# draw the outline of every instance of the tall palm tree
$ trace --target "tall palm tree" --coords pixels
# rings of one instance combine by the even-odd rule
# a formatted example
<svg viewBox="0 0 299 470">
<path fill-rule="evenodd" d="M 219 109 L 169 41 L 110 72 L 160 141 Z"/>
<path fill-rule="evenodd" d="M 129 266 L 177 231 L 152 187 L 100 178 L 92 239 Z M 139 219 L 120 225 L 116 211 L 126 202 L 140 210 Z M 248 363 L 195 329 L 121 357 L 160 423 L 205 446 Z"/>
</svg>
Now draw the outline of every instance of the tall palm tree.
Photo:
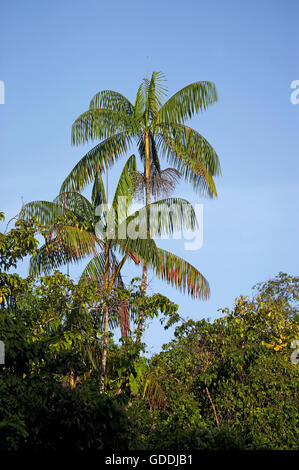
<svg viewBox="0 0 299 470">
<path fill-rule="evenodd" d="M 176 93 L 163 104 L 162 101 L 166 94 L 163 75 L 159 72 L 153 72 L 151 79 L 145 78 L 138 89 L 134 104 L 118 92 L 107 90 L 97 93 L 91 101 L 89 109 L 78 117 L 72 128 L 72 144 L 78 145 L 98 139 L 102 141 L 89 151 L 76 165 L 62 184 L 61 191 L 82 191 L 85 186 L 93 180 L 98 171 L 102 171 L 106 165 L 110 165 L 125 154 L 135 141 L 144 165 L 145 191 L 145 201 L 147 206 L 151 201 L 151 191 L 150 187 L 151 171 L 153 163 L 157 171 L 160 165 L 158 155 L 165 158 L 181 173 L 184 180 L 191 183 L 195 191 L 199 192 L 208 197 L 212 197 L 217 195 L 213 177 L 220 174 L 220 166 L 218 157 L 212 146 L 200 133 L 186 125 L 186 121 L 199 112 L 204 110 L 217 101 L 217 93 L 215 85 L 208 81 L 202 81 L 191 83 Z M 147 281 L 147 263 L 143 270 L 142 283 L 144 293 Z"/>
<path fill-rule="evenodd" d="M 92 191 L 91 202 L 78 192 L 72 191 L 61 193 L 53 202 L 45 201 L 36 201 L 26 204 L 21 211 L 20 217 L 26 220 L 36 218 L 40 224 L 48 227 L 48 236 L 45 243 L 30 261 L 30 274 L 39 274 L 60 266 L 68 262 L 76 262 L 88 255 L 93 255 L 82 276 L 97 277 L 105 295 L 109 295 L 114 287 L 121 284 L 120 272 L 125 262 L 130 258 L 139 264 L 139 260 L 153 268 L 157 274 L 171 284 L 186 289 L 196 297 L 208 297 L 209 287 L 206 280 L 198 270 L 184 260 L 171 253 L 159 249 L 152 238 L 164 234 L 170 234 L 177 230 L 196 228 L 196 217 L 193 209 L 188 201 L 178 198 L 168 198 L 155 202 L 128 216 L 134 193 L 134 177 L 136 170 L 136 159 L 133 154 L 127 161 L 119 179 L 110 209 L 108 206 L 107 193 L 100 172 L 96 174 Z M 104 343 L 101 361 L 101 391 L 103 391 L 106 367 L 109 323 L 109 308 L 107 303 L 104 309 Z M 135 228 L 146 227 L 145 237 L 127 236 L 127 229 L 133 225 Z M 127 325 L 127 317 L 122 318 L 120 313 L 120 325 Z M 117 261 L 116 250 L 121 256 L 121 260 Z M 173 271 L 181 275 L 168 275 Z M 98 208 L 102 206 L 104 210 L 98 213 Z M 154 220 L 148 227 L 148 219 Z M 118 202 L 124 198 L 125 204 Z M 169 208 L 172 214 L 169 218 Z"/>
</svg>

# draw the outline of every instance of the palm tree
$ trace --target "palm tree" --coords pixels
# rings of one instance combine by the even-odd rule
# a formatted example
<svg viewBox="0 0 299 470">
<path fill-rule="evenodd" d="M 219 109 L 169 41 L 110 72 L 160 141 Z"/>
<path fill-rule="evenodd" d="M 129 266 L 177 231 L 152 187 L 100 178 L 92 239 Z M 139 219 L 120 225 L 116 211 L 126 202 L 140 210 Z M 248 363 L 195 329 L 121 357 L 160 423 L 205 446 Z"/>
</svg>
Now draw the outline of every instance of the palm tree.
<svg viewBox="0 0 299 470">
<path fill-rule="evenodd" d="M 153 166 L 158 173 L 160 166 L 158 154 L 172 164 L 181 174 L 184 180 L 191 183 L 195 191 L 199 192 L 208 197 L 212 197 L 217 195 L 213 177 L 220 174 L 220 166 L 218 156 L 209 142 L 199 133 L 184 123 L 195 114 L 204 110 L 217 101 L 217 93 L 215 85 L 211 82 L 205 81 L 191 83 L 176 93 L 162 105 L 162 101 L 166 94 L 163 75 L 159 72 L 153 72 L 151 79 L 145 78 L 138 89 L 134 104 L 118 92 L 107 90 L 97 93 L 91 101 L 89 109 L 78 117 L 72 128 L 72 144 L 79 145 L 98 138 L 101 142 L 89 151 L 76 165 L 62 184 L 61 191 L 82 191 L 85 186 L 93 180 L 98 171 L 102 171 L 106 165 L 111 165 L 119 158 L 125 155 L 135 141 L 137 144 L 140 156 L 144 164 L 145 194 L 146 206 L 151 203 L 151 170 Z M 147 280 L 147 267 L 145 263 L 142 278 L 143 292 L 145 292 Z"/>
<path fill-rule="evenodd" d="M 38 222 L 48 228 L 48 235 L 45 243 L 30 261 L 30 274 L 40 274 L 69 262 L 76 262 L 88 255 L 94 255 L 81 275 L 98 279 L 104 293 L 107 297 L 115 286 L 122 285 L 120 274 L 124 263 L 130 258 L 138 264 L 140 260 L 154 269 L 157 275 L 173 285 L 186 289 L 195 296 L 206 297 L 210 294 L 208 283 L 198 270 L 184 260 L 157 247 L 152 237 L 172 233 L 177 230 L 196 228 L 196 218 L 193 208 L 186 200 L 178 198 L 168 198 L 155 202 L 128 216 L 129 209 L 133 201 L 134 191 L 134 176 L 136 172 L 136 159 L 133 154 L 127 161 L 119 179 L 110 209 L 108 208 L 107 185 L 106 190 L 100 173 L 96 174 L 92 191 L 91 202 L 78 192 L 72 191 L 61 193 L 53 202 L 45 201 L 36 201 L 26 204 L 22 209 L 20 217 L 26 220 L 36 218 Z M 104 342 L 101 363 L 101 382 L 100 389 L 104 392 L 104 385 L 107 357 L 109 322 L 109 307 L 107 302 L 104 308 Z M 132 224 L 136 227 L 146 227 L 145 237 L 132 237 L 124 235 Z M 128 324 L 126 315 L 122 316 L 119 310 L 121 327 L 124 333 Z M 117 261 L 116 250 L 121 256 L 121 260 Z M 154 222 L 149 225 L 147 221 L 151 218 Z M 176 273 L 180 272 L 180 277 L 176 274 L 170 275 L 172 271 Z M 99 213 L 97 209 L 101 207 L 105 208 Z M 126 204 L 119 204 L 124 199 Z M 169 208 L 172 212 L 169 218 Z M 162 211 L 166 208 L 166 214 Z"/>
</svg>

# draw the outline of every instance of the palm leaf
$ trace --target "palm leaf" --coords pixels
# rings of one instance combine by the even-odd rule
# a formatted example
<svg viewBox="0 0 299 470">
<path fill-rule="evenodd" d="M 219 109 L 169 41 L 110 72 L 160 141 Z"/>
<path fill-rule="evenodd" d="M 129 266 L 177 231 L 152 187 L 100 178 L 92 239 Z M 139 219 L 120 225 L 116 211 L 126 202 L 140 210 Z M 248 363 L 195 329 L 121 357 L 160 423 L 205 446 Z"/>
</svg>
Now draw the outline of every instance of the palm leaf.
<svg viewBox="0 0 299 470">
<path fill-rule="evenodd" d="M 95 177 L 93 186 L 92 190 L 92 194 L 91 197 L 93 206 L 93 210 L 96 211 L 97 207 L 104 204 L 107 204 L 108 202 L 106 198 L 106 193 L 104 183 L 100 173 L 98 171 Z M 98 215 L 100 214 L 95 214 Z"/>
<path fill-rule="evenodd" d="M 124 96 L 117 92 L 110 90 L 105 90 L 95 94 L 90 103 L 90 108 L 98 108 L 111 109 L 115 111 L 120 111 L 125 113 L 129 115 L 133 114 L 134 108 L 130 101 Z"/>
<path fill-rule="evenodd" d="M 81 228 L 70 226 L 58 226 L 53 228 L 53 234 L 55 231 L 55 237 L 59 243 L 61 242 L 71 257 L 78 259 L 82 258 L 86 256 L 91 256 L 97 254 L 97 244 L 103 245 L 103 242 L 97 238 L 94 234 Z"/>
<path fill-rule="evenodd" d="M 159 114 L 159 110 L 162 105 L 162 100 L 167 93 L 167 89 L 164 85 L 165 79 L 164 75 L 160 72 L 153 72 L 151 79 L 148 86 L 148 106 L 149 116 L 152 121 L 158 119 Z"/>
<path fill-rule="evenodd" d="M 218 155 L 210 144 L 202 135 L 190 128 L 178 125 L 172 131 L 168 126 L 168 133 L 164 132 L 157 139 L 158 143 L 158 147 L 163 157 L 165 157 L 171 165 L 175 166 L 182 175 L 186 182 L 190 182 L 196 192 L 200 192 L 210 197 L 217 196 L 215 184 L 213 180 L 213 176 L 217 176 L 221 173 Z"/>
<path fill-rule="evenodd" d="M 117 160 L 123 156 L 131 145 L 131 138 L 121 133 L 119 133 L 105 140 L 93 148 L 79 161 L 67 177 L 62 184 L 60 192 L 76 191 L 81 192 L 87 184 L 93 181 L 97 173 L 102 171 L 106 168 L 107 164 L 110 166 Z"/>
<path fill-rule="evenodd" d="M 117 222 L 120 215 L 121 220 L 126 217 L 128 208 L 132 203 L 134 191 L 134 176 L 137 169 L 136 160 L 135 155 L 132 155 L 127 161 L 123 169 L 121 174 L 115 191 L 113 200 L 112 205 L 113 210 L 115 211 L 116 220 Z"/>
<path fill-rule="evenodd" d="M 134 107 L 134 115 L 135 119 L 140 120 L 144 117 L 145 109 L 146 97 L 144 91 L 144 83 L 142 82 L 138 88 L 135 100 Z"/>
<path fill-rule="evenodd" d="M 90 279 L 98 281 L 96 282 L 101 282 L 102 286 L 104 286 L 105 261 L 105 254 L 101 252 L 91 259 L 86 266 L 83 271 L 80 277 L 80 281 L 82 281 L 87 278 Z"/>
<path fill-rule="evenodd" d="M 187 291 L 188 294 L 195 298 L 208 299 L 210 295 L 210 290 L 208 282 L 202 274 L 193 266 L 183 259 L 176 255 L 160 248 L 158 250 L 160 258 L 160 269 L 156 270 L 157 275 L 171 285 L 174 286 L 185 293 Z"/>
<path fill-rule="evenodd" d="M 35 255 L 30 259 L 29 274 L 33 276 L 39 275 L 43 272 L 48 273 L 55 269 L 60 267 L 70 262 L 74 263 L 78 262 L 87 255 L 91 255 L 97 252 L 96 248 L 95 237 L 88 232 L 82 231 L 77 228 L 64 226 L 52 230 L 49 235 L 45 244 L 38 249 Z"/>
<path fill-rule="evenodd" d="M 23 206 L 21 211 L 19 217 L 25 220 L 29 220 L 35 218 L 41 225 L 50 226 L 54 225 L 58 217 L 63 216 L 68 216 L 76 219 L 76 214 L 72 210 L 67 208 L 63 206 L 57 202 L 43 201 L 33 201 L 28 203 Z"/>
<path fill-rule="evenodd" d="M 111 240 L 111 247 L 114 247 L 116 249 L 123 255 L 127 254 L 135 263 L 136 256 L 142 263 L 147 263 L 151 262 L 153 266 L 159 266 L 159 255 L 157 247 L 155 242 L 150 238 L 145 239 L 139 238 L 134 239 L 129 237 L 124 238 L 116 238 L 113 240 Z"/>
<path fill-rule="evenodd" d="M 63 193 L 60 193 L 53 201 L 68 209 L 78 216 L 78 218 L 81 222 L 85 220 L 92 224 L 94 220 L 94 209 L 92 204 L 81 194 L 77 192 L 67 192 Z"/>
<path fill-rule="evenodd" d="M 208 106 L 215 103 L 218 100 L 216 87 L 213 82 L 205 81 L 197 81 L 183 88 L 176 93 L 160 108 L 158 121 L 159 123 L 174 122 L 182 123 L 186 120 L 191 118 L 200 111 L 206 110 Z"/>
<path fill-rule="evenodd" d="M 118 234 L 122 234 L 126 233 L 127 238 L 134 238 L 133 228 L 136 228 L 136 239 L 138 236 L 138 232 L 141 238 L 146 239 L 172 234 L 177 231 L 185 230 L 193 230 L 198 227 L 195 212 L 192 206 L 188 201 L 181 198 L 168 198 L 154 202 L 142 208 L 126 218 L 117 228 Z"/>
<path fill-rule="evenodd" d="M 127 135 L 134 135 L 138 130 L 135 119 L 131 116 L 121 111 L 109 109 L 105 109 L 91 108 L 79 116 L 72 125 L 72 145 L 79 145 L 88 142 L 89 140 L 102 139 L 107 139 L 111 137 L 115 134 L 121 132 Z"/>
</svg>

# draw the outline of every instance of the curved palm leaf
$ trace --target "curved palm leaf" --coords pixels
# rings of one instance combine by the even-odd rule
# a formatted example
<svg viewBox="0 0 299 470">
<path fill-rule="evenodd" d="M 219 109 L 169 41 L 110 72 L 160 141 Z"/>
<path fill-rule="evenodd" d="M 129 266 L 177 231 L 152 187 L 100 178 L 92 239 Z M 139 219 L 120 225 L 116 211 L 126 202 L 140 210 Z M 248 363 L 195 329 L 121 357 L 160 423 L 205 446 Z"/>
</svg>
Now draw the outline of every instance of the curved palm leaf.
<svg viewBox="0 0 299 470">
<path fill-rule="evenodd" d="M 138 124 L 132 116 L 118 110 L 108 109 L 90 108 L 79 116 L 73 124 L 72 129 L 72 143 L 76 145 L 84 143 L 88 140 L 103 139 L 107 139 L 119 132 L 123 132 L 127 135 L 135 135 L 138 131 Z"/>
<path fill-rule="evenodd" d="M 147 93 L 148 105 L 148 110 L 149 116 L 152 121 L 158 119 L 160 109 L 162 105 L 162 99 L 167 95 L 167 89 L 164 85 L 165 79 L 164 75 L 160 72 L 153 72 L 152 75 L 151 80 L 149 81 Z"/>
<path fill-rule="evenodd" d="M 123 169 L 121 174 L 115 191 L 113 200 L 112 207 L 115 212 L 117 222 L 120 215 L 121 221 L 127 214 L 128 207 L 132 204 L 134 191 L 134 176 L 137 169 L 136 160 L 135 155 L 132 155 L 127 161 Z"/>
<path fill-rule="evenodd" d="M 106 167 L 111 165 L 125 154 L 132 143 L 132 138 L 122 133 L 118 133 L 108 138 L 93 148 L 80 160 L 67 177 L 62 184 L 60 192 L 77 191 L 82 191 L 88 183 L 93 181 L 98 172 L 102 172 Z"/>
<path fill-rule="evenodd" d="M 199 81 L 188 85 L 177 92 L 159 109 L 158 123 L 174 122 L 178 122 L 182 123 L 186 120 L 192 118 L 194 114 L 207 109 L 208 106 L 215 103 L 218 99 L 216 87 L 213 82 L 205 81 Z"/>
<path fill-rule="evenodd" d="M 169 126 L 164 126 L 164 133 L 159 135 L 157 142 L 158 148 L 163 156 L 174 166 L 178 169 L 186 181 L 191 183 L 195 191 L 201 192 L 210 197 L 217 196 L 215 185 L 212 177 L 221 173 L 219 159 L 217 154 L 211 145 L 201 134 L 186 126 L 179 125 L 172 128 Z"/>
<path fill-rule="evenodd" d="M 70 210 L 77 216 L 80 221 L 84 221 L 85 220 L 92 224 L 94 219 L 94 209 L 92 204 L 81 194 L 77 192 L 67 192 L 63 193 L 60 193 L 54 200 L 55 203 L 57 203 Z"/>
<path fill-rule="evenodd" d="M 134 229 L 136 232 L 136 237 L 146 239 L 154 238 L 159 236 L 172 234 L 177 231 L 185 230 L 193 230 L 198 227 L 195 212 L 192 205 L 188 201 L 181 198 L 167 198 L 152 203 L 136 211 L 125 219 L 117 228 L 118 234 L 126 234 L 127 238 L 135 238 Z"/>
<path fill-rule="evenodd" d="M 43 201 L 33 201 L 24 205 L 20 213 L 19 217 L 25 220 L 29 220 L 34 218 L 41 224 L 47 226 L 52 226 L 59 216 L 66 216 L 74 218 L 76 215 L 73 211 L 63 206 L 57 202 Z"/>
<path fill-rule="evenodd" d="M 100 173 L 98 172 L 95 177 L 94 183 L 93 185 L 91 198 L 93 206 L 93 210 L 95 211 L 98 206 L 103 204 L 107 204 L 106 193 L 104 184 Z"/>
<path fill-rule="evenodd" d="M 102 108 L 111 109 L 115 111 L 120 111 L 125 113 L 129 115 L 133 114 L 134 110 L 134 107 L 130 101 L 124 96 L 117 92 L 110 90 L 101 91 L 95 95 L 90 102 L 90 108 Z"/>
<path fill-rule="evenodd" d="M 187 291 L 188 294 L 195 298 L 207 299 L 210 295 L 210 290 L 208 282 L 202 274 L 193 266 L 183 259 L 176 255 L 165 250 L 158 248 L 158 252 L 160 257 L 160 270 L 156 270 L 158 277 L 164 280 L 171 285 L 174 286 L 185 293 Z"/>
<path fill-rule="evenodd" d="M 97 253 L 96 239 L 94 235 L 90 233 L 74 227 L 62 226 L 64 227 L 57 227 L 51 231 L 45 244 L 41 246 L 30 260 L 29 273 L 33 276 L 39 275 L 43 272 L 48 273 L 54 269 L 60 267 L 69 262 L 78 262 L 88 255 L 93 255 Z"/>
</svg>

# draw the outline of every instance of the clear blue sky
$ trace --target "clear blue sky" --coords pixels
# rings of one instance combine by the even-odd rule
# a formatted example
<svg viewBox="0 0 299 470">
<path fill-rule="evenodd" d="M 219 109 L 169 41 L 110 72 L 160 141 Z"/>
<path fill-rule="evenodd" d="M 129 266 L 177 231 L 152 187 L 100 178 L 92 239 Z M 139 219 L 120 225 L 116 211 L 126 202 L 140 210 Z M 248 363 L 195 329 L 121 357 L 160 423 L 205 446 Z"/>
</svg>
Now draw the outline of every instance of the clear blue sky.
<svg viewBox="0 0 299 470">
<path fill-rule="evenodd" d="M 76 117 L 88 107 L 90 98 L 99 90 L 115 89 L 133 100 L 138 86 L 146 72 L 147 56 L 150 74 L 155 69 L 166 75 L 170 95 L 190 82 L 201 80 L 215 81 L 219 95 L 219 102 L 207 111 L 192 120 L 191 125 L 208 139 L 220 156 L 223 176 L 216 180 L 219 198 L 211 202 L 200 199 L 183 183 L 175 193 L 187 197 L 192 203 L 204 203 L 204 246 L 197 252 L 183 252 L 183 242 L 167 242 L 168 247 L 194 264 L 210 280 L 211 298 L 208 302 L 194 301 L 153 278 L 149 292 L 160 291 L 179 304 L 182 316 L 196 319 L 219 316 L 218 308 L 232 305 L 235 296 L 251 294 L 253 284 L 274 276 L 280 271 L 298 275 L 298 142 L 299 106 L 290 103 L 290 83 L 299 78 L 299 53 L 298 1 L 269 0 L 213 1 L 188 0 L 181 2 L 170 0 L 135 1 L 55 0 L 44 2 L 33 0 L 0 0 L 0 78 L 5 84 L 5 104 L 0 106 L 0 210 L 4 210 L 8 219 L 17 213 L 22 203 L 37 199 L 52 200 L 57 194 L 64 177 L 91 146 L 73 148 L 70 142 L 71 126 Z M 145 336 L 153 353 L 171 337 L 172 331 L 165 333 L 159 323 L 154 323 Z M 77 268 L 70 271 L 75 279 L 80 272 Z M 131 268 L 124 273 L 127 278 L 133 273 Z M 116 179 L 120 168 L 114 174 Z"/>
</svg>

